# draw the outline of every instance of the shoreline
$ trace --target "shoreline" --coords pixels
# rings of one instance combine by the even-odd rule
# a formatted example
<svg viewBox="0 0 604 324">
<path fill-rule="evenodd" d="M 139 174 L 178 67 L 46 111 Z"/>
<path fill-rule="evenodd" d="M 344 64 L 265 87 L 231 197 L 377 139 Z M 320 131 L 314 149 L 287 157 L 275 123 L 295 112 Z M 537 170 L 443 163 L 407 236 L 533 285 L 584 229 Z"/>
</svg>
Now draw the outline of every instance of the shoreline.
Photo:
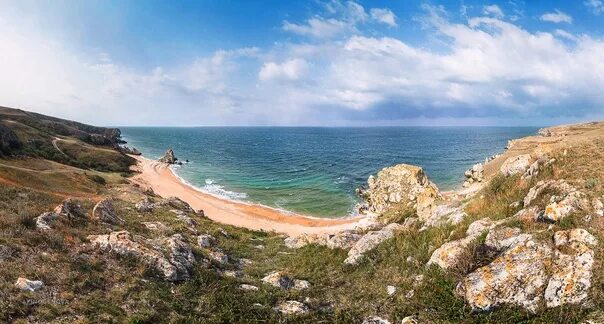
<svg viewBox="0 0 604 324">
<path fill-rule="evenodd" d="M 150 188 L 157 194 L 165 198 L 175 196 L 190 204 L 196 210 L 204 210 L 205 216 L 216 222 L 253 230 L 272 231 L 289 235 L 335 233 L 345 230 L 354 228 L 367 216 L 353 216 L 333 219 L 308 216 L 283 211 L 263 205 L 242 202 L 216 196 L 202 191 L 183 180 L 166 164 L 148 159 L 142 156 L 130 156 L 138 160 L 137 167 L 140 173 L 132 178 L 132 182 L 137 184 L 144 188 Z"/>
</svg>

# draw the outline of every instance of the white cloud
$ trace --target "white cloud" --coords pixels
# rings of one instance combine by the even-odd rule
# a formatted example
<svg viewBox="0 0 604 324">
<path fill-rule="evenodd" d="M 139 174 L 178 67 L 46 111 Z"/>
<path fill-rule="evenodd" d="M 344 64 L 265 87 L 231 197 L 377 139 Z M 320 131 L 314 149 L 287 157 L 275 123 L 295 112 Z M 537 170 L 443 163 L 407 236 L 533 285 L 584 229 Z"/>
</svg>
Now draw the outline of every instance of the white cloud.
<svg viewBox="0 0 604 324">
<path fill-rule="evenodd" d="M 320 39 L 326 39 L 358 32 L 357 26 L 371 21 L 385 24 L 393 27 L 397 26 L 396 21 L 396 16 L 390 9 L 384 8 L 374 8 L 370 9 L 368 14 L 363 6 L 353 1 L 342 2 L 336 0 L 326 3 L 325 7 L 326 13 L 332 17 L 327 17 L 318 15 L 308 19 L 303 23 L 294 23 L 287 21 L 282 22 L 282 30 L 292 32 L 299 35 L 308 36 Z"/>
<path fill-rule="evenodd" d="M 585 3 L 584 4 L 593 14 L 598 15 L 604 13 L 604 4 L 602 1 L 598 0 L 587 0 L 583 2 Z"/>
<path fill-rule="evenodd" d="M 397 26 L 395 14 L 389 9 L 374 8 L 370 10 L 371 17 L 377 21 L 383 23 L 392 27 L 396 27 Z"/>
<path fill-rule="evenodd" d="M 572 17 L 559 10 L 555 10 L 555 12 L 549 12 L 544 14 L 539 18 L 543 21 L 551 22 L 556 23 L 572 23 L 573 20 Z"/>
<path fill-rule="evenodd" d="M 484 6 L 483 9 L 483 14 L 487 15 L 491 15 L 495 17 L 496 18 L 500 19 L 504 17 L 504 14 L 501 8 L 497 5 L 493 4 L 493 5 Z"/>
<path fill-rule="evenodd" d="M 301 78 L 304 74 L 308 68 L 308 64 L 305 60 L 296 58 L 288 60 L 280 64 L 273 62 L 269 62 L 264 64 L 259 73 L 259 79 L 263 81 L 274 80 L 297 80 Z"/>
<path fill-rule="evenodd" d="M 349 23 L 334 19 L 312 18 L 307 20 L 306 24 L 296 24 L 285 21 L 283 23 L 283 30 L 306 36 L 312 36 L 318 38 L 328 38 L 339 35 L 353 28 Z"/>
</svg>

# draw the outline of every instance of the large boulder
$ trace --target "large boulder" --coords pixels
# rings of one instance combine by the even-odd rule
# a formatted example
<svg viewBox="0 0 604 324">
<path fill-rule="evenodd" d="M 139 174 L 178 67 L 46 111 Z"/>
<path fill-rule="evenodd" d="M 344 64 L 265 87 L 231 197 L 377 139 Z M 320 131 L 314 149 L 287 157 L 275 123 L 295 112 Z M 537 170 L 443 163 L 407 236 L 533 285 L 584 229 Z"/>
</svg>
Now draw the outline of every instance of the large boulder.
<svg viewBox="0 0 604 324">
<path fill-rule="evenodd" d="M 573 230 L 561 231 L 556 232 L 554 236 L 554 243 L 556 248 L 552 271 L 552 275 L 545 291 L 545 299 L 547 307 L 554 307 L 566 304 L 575 304 L 579 303 L 585 299 L 591 286 L 592 270 L 594 262 L 594 250 L 591 248 L 597 246 L 597 241 L 595 237 L 583 229 L 571 229 Z"/>
<path fill-rule="evenodd" d="M 458 285 L 456 291 L 474 308 L 480 310 L 489 310 L 500 304 L 510 304 L 523 307 L 530 311 L 535 312 L 543 299 L 543 292 L 547 284 L 547 267 L 552 254 L 551 248 L 547 245 L 536 241 L 531 238 L 519 243 L 507 250 L 488 265 L 482 267 L 467 275 Z"/>
<path fill-rule="evenodd" d="M 93 217 L 105 223 L 117 225 L 118 224 L 123 224 L 124 220 L 119 217 L 116 212 L 111 199 L 107 198 L 102 200 L 98 203 L 96 205 L 93 210 Z"/>
<path fill-rule="evenodd" d="M 359 194 L 366 202 L 365 210 L 372 213 L 381 214 L 388 210 L 392 205 L 402 205 L 414 207 L 420 219 L 423 220 L 431 215 L 433 206 L 436 199 L 440 197 L 439 190 L 427 177 L 421 167 L 404 164 L 400 164 L 394 166 L 382 169 L 377 175 L 377 177 L 369 176 L 366 190 L 359 190 Z"/>
<path fill-rule="evenodd" d="M 168 149 L 165 153 L 163 157 L 159 159 L 159 162 L 170 164 L 174 164 L 177 163 L 178 160 L 175 155 L 173 150 L 172 149 Z"/>
<path fill-rule="evenodd" d="M 529 168 L 530 164 L 531 158 L 530 154 L 525 154 L 511 157 L 504 161 L 503 165 L 501 166 L 500 171 L 506 176 L 511 176 L 519 173 L 523 173 Z"/>
<path fill-rule="evenodd" d="M 344 262 L 352 265 L 356 264 L 363 258 L 365 253 L 375 248 L 380 244 L 385 241 L 395 236 L 395 231 L 403 228 L 403 226 L 399 224 L 394 223 L 388 225 L 382 229 L 377 231 L 371 231 L 362 236 L 352 247 L 349 252 L 347 257 Z"/>
<path fill-rule="evenodd" d="M 566 304 L 578 304 L 587 298 L 591 283 L 595 253 L 593 249 L 598 243 L 595 237 L 583 229 L 559 231 L 554 234 L 552 246 L 549 240 L 539 242 L 532 235 L 523 233 L 517 228 L 502 227 L 491 230 L 485 239 L 485 245 L 499 252 L 499 256 L 489 264 L 480 268 L 469 274 L 458 284 L 456 291 L 474 308 L 480 310 L 489 310 L 498 305 L 509 304 L 522 307 L 534 313 L 544 303 L 548 307 L 555 307 Z"/>
<path fill-rule="evenodd" d="M 119 231 L 104 235 L 91 235 L 87 237 L 91 242 L 92 246 L 97 248 L 104 252 L 109 252 L 114 254 L 133 257 L 148 265 L 159 273 L 166 281 L 181 281 L 189 278 L 194 267 L 195 260 L 190 247 L 181 236 L 177 234 L 169 238 L 161 240 L 158 242 L 151 242 L 141 237 L 135 237 L 126 231 Z"/>
</svg>

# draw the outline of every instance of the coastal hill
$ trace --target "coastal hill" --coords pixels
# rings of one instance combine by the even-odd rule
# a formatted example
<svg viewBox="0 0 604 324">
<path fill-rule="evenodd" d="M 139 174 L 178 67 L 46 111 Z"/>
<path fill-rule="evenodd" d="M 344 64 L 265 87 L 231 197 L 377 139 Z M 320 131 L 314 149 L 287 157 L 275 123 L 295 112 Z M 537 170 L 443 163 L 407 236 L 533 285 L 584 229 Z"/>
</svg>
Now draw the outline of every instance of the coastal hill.
<svg viewBox="0 0 604 324">
<path fill-rule="evenodd" d="M 186 197 L 162 197 L 152 189 L 159 187 L 149 165 L 158 165 L 167 170 L 167 165 L 135 156 L 136 150 L 124 148 L 119 129 L 96 127 L 15 109 L 0 108 L 0 289 L 0 322 L 182 322 L 227 323 L 240 322 L 341 323 L 546 322 L 570 323 L 603 321 L 604 298 L 604 205 L 602 201 L 604 174 L 604 122 L 546 128 L 530 137 L 510 141 L 507 150 L 471 167 L 466 174 L 467 184 L 460 190 L 442 193 L 419 167 L 402 164 L 378 170 L 358 192 L 365 202 L 358 207 L 360 216 L 350 221 L 335 220 L 339 227 L 311 224 L 317 231 L 268 231 L 260 218 L 253 230 L 221 220 L 222 209 L 202 210 Z"/>
</svg>

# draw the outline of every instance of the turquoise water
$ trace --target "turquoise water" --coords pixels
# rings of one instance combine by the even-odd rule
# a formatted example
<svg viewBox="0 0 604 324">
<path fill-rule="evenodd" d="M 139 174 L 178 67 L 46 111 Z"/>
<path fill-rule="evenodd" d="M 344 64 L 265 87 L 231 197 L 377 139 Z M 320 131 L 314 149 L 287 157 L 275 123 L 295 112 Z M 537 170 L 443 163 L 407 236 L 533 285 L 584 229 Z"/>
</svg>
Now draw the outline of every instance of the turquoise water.
<svg viewBox="0 0 604 324">
<path fill-rule="evenodd" d="M 431 180 L 443 190 L 455 189 L 463 180 L 463 172 L 473 164 L 504 150 L 508 140 L 534 134 L 538 128 L 528 127 L 395 127 L 373 128 L 318 128 L 246 127 L 159 128 L 123 127 L 122 132 L 125 139 L 149 158 L 156 159 L 162 156 L 167 148 L 173 148 L 178 158 L 183 161 L 187 158 L 191 162 L 175 169 L 177 174 L 189 183 L 205 191 L 228 198 L 261 204 L 294 212 L 323 217 L 336 217 L 350 214 L 358 200 L 354 192 L 355 188 L 366 183 L 367 177 L 385 167 L 400 163 L 406 163 L 422 166 Z"/>
</svg>

